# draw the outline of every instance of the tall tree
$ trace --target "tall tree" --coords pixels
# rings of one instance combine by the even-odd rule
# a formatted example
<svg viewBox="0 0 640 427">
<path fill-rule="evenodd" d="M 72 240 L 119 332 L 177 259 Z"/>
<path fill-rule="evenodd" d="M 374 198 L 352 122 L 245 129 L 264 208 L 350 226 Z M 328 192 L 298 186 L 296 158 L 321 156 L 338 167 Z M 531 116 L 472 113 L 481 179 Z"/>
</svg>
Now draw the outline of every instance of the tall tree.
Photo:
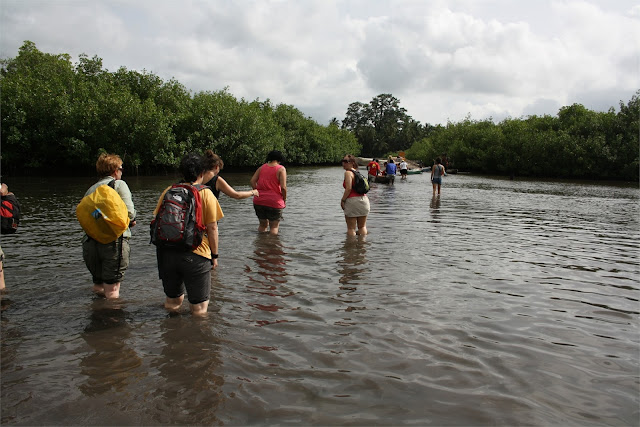
<svg viewBox="0 0 640 427">
<path fill-rule="evenodd" d="M 400 106 L 400 101 L 390 94 L 380 94 L 372 99 L 369 104 L 355 102 L 350 104 L 342 124 L 343 128 L 352 131 L 362 146 L 363 156 L 380 156 L 390 151 L 396 151 L 410 147 L 414 140 L 410 140 L 410 135 L 417 129 L 415 121 L 407 114 L 406 109 Z"/>
</svg>

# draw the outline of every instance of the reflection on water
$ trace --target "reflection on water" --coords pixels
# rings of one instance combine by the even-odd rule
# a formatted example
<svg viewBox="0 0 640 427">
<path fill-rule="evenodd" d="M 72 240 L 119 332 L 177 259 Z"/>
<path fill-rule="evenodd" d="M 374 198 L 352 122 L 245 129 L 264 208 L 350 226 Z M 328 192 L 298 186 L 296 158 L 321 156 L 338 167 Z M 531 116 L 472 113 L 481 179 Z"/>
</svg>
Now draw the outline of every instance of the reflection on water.
<svg viewBox="0 0 640 427">
<path fill-rule="evenodd" d="M 221 362 L 219 355 L 221 344 L 212 332 L 212 325 L 204 318 L 192 317 L 188 316 L 169 316 L 160 324 L 162 345 L 159 357 L 150 364 L 162 378 L 156 389 L 152 391 L 154 408 L 157 412 L 155 416 L 158 423 L 165 424 L 192 425 L 204 425 L 219 424 L 216 413 L 222 400 L 221 388 L 225 380 L 220 372 Z"/>
<path fill-rule="evenodd" d="M 225 217 L 220 223 L 220 265 L 213 275 L 209 317 L 198 319 L 188 315 L 166 316 L 153 246 L 148 244 L 148 225 L 159 194 L 174 177 L 132 177 L 128 179 L 141 224 L 133 230 L 131 264 L 121 290 L 122 299 L 116 304 L 92 297 L 90 278 L 82 261 L 81 232 L 72 209 L 94 180 L 28 178 L 10 183 L 23 202 L 24 217 L 18 234 L 2 240 L 8 291 L 1 299 L 1 423 L 27 425 L 253 425 L 276 424 L 315 425 L 638 425 L 639 407 L 640 191 L 636 186 L 567 182 L 513 180 L 459 175 L 446 176 L 442 196 L 434 199 L 428 174 L 416 175 L 394 185 L 373 185 L 369 193 L 371 204 L 367 236 L 345 237 L 344 215 L 339 208 L 342 168 L 288 168 L 289 194 L 280 236 L 258 235 L 251 202 L 221 198 Z M 248 189 L 250 174 L 224 176 L 238 190 Z"/>
<path fill-rule="evenodd" d="M 357 297 L 358 284 L 362 284 L 362 280 L 371 266 L 367 264 L 366 253 L 367 247 L 366 236 L 347 236 L 341 251 L 341 258 L 337 261 L 338 267 L 340 290 L 337 295 L 338 299 L 346 303 L 355 303 L 363 301 Z M 352 311 L 354 308 L 350 305 L 345 311 Z"/>
<path fill-rule="evenodd" d="M 364 282 L 369 275 L 367 270 L 371 268 L 367 261 L 366 254 L 367 248 L 366 235 L 364 236 L 347 236 L 341 251 L 341 256 L 337 262 L 340 276 L 338 281 L 340 284 L 338 292 L 336 294 L 336 300 L 341 302 L 344 306 L 343 310 L 348 313 L 355 311 L 365 310 L 367 308 L 363 304 L 362 289 L 357 289 L 367 285 Z M 351 318 L 345 317 L 335 324 L 342 325 L 350 324 Z"/>
<path fill-rule="evenodd" d="M 127 314 L 118 302 L 96 299 L 91 306 L 90 322 L 85 328 L 81 336 L 92 350 L 85 352 L 80 362 L 81 374 L 88 377 L 87 381 L 79 385 L 79 389 L 86 395 L 91 397 L 112 391 L 120 392 L 140 381 L 146 374 L 137 370 L 142 364 L 142 359 L 128 343 L 131 336 L 131 329 L 127 322 Z"/>
<path fill-rule="evenodd" d="M 255 262 L 255 267 L 246 266 L 245 270 L 249 280 L 247 290 L 257 295 L 247 304 L 259 311 L 254 314 L 257 316 L 264 315 L 268 317 L 255 320 L 257 326 L 264 326 L 286 322 L 286 319 L 279 319 L 261 312 L 267 312 L 274 313 L 283 308 L 278 299 L 292 296 L 295 292 L 287 286 L 286 250 L 279 237 L 265 233 L 260 233 L 255 237 L 253 256 L 248 258 Z"/>
<path fill-rule="evenodd" d="M 435 196 L 431 198 L 430 205 L 430 211 L 432 219 L 435 223 L 439 222 L 440 211 L 441 199 L 439 196 Z"/>
</svg>

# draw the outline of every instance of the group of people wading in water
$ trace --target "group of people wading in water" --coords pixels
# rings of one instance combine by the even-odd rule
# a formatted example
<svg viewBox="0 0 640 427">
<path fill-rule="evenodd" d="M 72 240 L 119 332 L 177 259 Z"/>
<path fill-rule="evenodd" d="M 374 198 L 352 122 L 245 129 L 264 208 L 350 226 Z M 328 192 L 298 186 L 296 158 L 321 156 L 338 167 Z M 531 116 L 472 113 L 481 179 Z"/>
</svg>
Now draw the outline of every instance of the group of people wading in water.
<svg viewBox="0 0 640 427">
<path fill-rule="evenodd" d="M 165 194 L 176 186 L 193 188 L 199 211 L 196 215 L 202 223 L 202 237 L 188 250 L 181 250 L 156 243 L 158 270 L 166 297 L 164 305 L 167 310 L 174 312 L 180 310 L 186 293 L 192 314 L 200 316 L 207 313 L 211 283 L 211 270 L 218 267 L 218 222 L 224 215 L 218 201 L 221 192 L 235 199 L 253 198 L 254 209 L 259 222 L 258 232 L 277 236 L 287 198 L 287 174 L 282 153 L 276 150 L 269 152 L 265 163 L 257 169 L 250 180 L 251 191 L 236 191 L 218 174 L 224 165 L 223 160 L 209 149 L 204 154 L 194 153 L 186 154 L 181 160 L 179 170 L 182 176 L 181 184 L 167 187 L 160 196 L 154 212 L 155 221 L 159 221 L 165 205 Z M 109 243 L 102 243 L 86 234 L 83 239 L 83 258 L 93 280 L 93 292 L 108 299 L 119 299 L 121 282 L 129 265 L 131 228 L 136 224 L 136 212 L 129 187 L 122 178 L 123 163 L 120 157 L 114 154 L 102 154 L 95 165 L 100 178 L 84 195 L 91 195 L 99 186 L 110 185 L 126 205 L 129 221 L 128 226 L 120 237 Z M 344 190 L 341 206 L 345 213 L 348 235 L 367 235 L 366 220 L 369 211 L 369 201 L 366 195 L 357 193 L 353 187 L 354 170 L 357 166 L 354 156 L 346 155 L 342 161 L 344 171 Z"/>
<path fill-rule="evenodd" d="M 210 296 L 211 271 L 218 267 L 218 222 L 224 215 L 218 201 L 221 192 L 234 199 L 253 198 L 254 209 L 259 222 L 258 232 L 278 236 L 283 211 L 286 207 L 287 193 L 287 174 L 282 153 L 276 150 L 269 152 L 265 163 L 256 170 L 250 180 L 251 191 L 237 191 L 218 175 L 224 166 L 223 160 L 209 149 L 203 153 L 189 153 L 182 158 L 179 167 L 182 178 L 181 183 L 167 187 L 160 196 L 153 214 L 157 221 L 164 214 L 166 194 L 175 187 L 190 188 L 197 200 L 198 211 L 195 215 L 201 225 L 200 235 L 187 250 L 156 244 L 158 271 L 166 297 L 164 307 L 172 313 L 180 310 L 186 293 L 191 313 L 198 316 L 206 315 Z M 136 211 L 130 189 L 123 178 L 123 160 L 117 154 L 101 154 L 96 163 L 99 180 L 86 191 L 85 198 L 94 194 L 100 187 L 109 186 L 121 201 L 127 217 L 123 227 L 124 231 L 115 240 L 105 243 L 89 236 L 86 228 L 82 243 L 83 260 L 92 277 L 93 293 L 108 299 L 119 299 L 121 283 L 129 266 L 131 229 L 136 223 Z M 348 236 L 364 235 L 368 234 L 366 222 L 371 208 L 367 194 L 356 192 L 355 185 L 358 166 L 354 155 L 348 154 L 342 158 L 344 192 L 339 203 L 344 213 Z M 436 171 L 434 182 L 434 195 L 436 190 L 436 180 L 445 173 L 443 166 L 439 175 Z M 93 213 L 97 222 L 102 214 L 97 208 Z M 151 230 L 153 240 L 154 233 L 152 221 Z"/>
<path fill-rule="evenodd" d="M 400 163 L 397 167 L 394 161 L 391 157 L 384 164 L 384 169 L 381 169 L 377 159 L 375 158 L 370 162 L 368 163 L 367 168 L 369 179 L 379 176 L 395 176 L 398 168 L 399 167 L 402 180 L 406 180 L 408 173 L 408 167 L 407 163 L 404 159 L 400 159 Z M 431 169 L 431 180 L 433 188 L 433 197 L 440 196 L 441 189 L 442 177 L 446 175 L 445 167 L 442 158 L 439 157 L 435 159 L 434 164 Z M 446 163 L 446 155 L 443 155 L 444 160 Z"/>
<path fill-rule="evenodd" d="M 223 160 L 209 149 L 203 154 L 189 153 L 182 158 L 179 168 L 182 178 L 181 183 L 167 187 L 160 196 L 154 212 L 156 226 L 161 223 L 160 213 L 166 216 L 165 205 L 165 194 L 175 187 L 190 189 L 193 195 L 191 211 L 195 210 L 193 229 L 189 247 L 159 244 L 162 239 L 161 232 L 155 236 L 152 223 L 152 240 L 157 237 L 156 247 L 159 274 L 166 297 L 164 305 L 168 311 L 178 311 L 181 307 L 186 293 L 193 315 L 203 315 L 207 312 L 211 285 L 211 270 L 218 267 L 218 222 L 224 215 L 218 201 L 221 192 L 235 199 L 253 198 L 254 208 L 259 221 L 258 232 L 277 235 L 287 196 L 286 169 L 282 164 L 284 160 L 282 153 L 276 150 L 270 152 L 267 156 L 266 163 L 256 170 L 250 181 L 252 189 L 248 191 L 237 191 L 218 175 L 224 165 Z M 120 157 L 114 154 L 101 154 L 95 166 L 100 178 L 87 192 L 85 196 L 91 195 L 97 188 L 107 184 L 115 190 L 126 206 L 130 222 L 122 236 L 109 243 L 102 243 L 86 234 L 83 239 L 83 258 L 93 280 L 93 292 L 108 299 L 119 298 L 120 285 L 129 264 L 131 227 L 135 225 L 136 212 L 129 188 L 122 179 L 123 163 Z M 173 203 L 173 209 L 188 202 L 177 197 L 177 203 Z M 185 218 L 183 226 L 186 231 L 190 220 Z"/>
</svg>

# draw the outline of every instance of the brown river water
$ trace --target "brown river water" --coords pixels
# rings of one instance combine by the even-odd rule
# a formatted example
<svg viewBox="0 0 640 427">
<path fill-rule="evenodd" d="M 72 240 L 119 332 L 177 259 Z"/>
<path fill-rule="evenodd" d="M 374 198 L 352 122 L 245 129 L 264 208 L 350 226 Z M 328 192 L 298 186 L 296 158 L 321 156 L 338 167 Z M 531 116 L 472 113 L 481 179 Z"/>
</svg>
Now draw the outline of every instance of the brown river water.
<svg viewBox="0 0 640 427">
<path fill-rule="evenodd" d="M 148 231 L 152 210 L 162 190 L 173 178 L 123 176 L 131 188 L 138 213 L 138 226 L 133 229 L 131 262 L 117 304 L 94 297 L 81 253 L 81 233 L 73 208 L 95 179 L 8 178 L 8 183 L 23 203 L 24 217 L 17 235 L 2 236 L 8 292 L 2 296 L 1 329 L 1 424 L 6 425 L 550 425 L 639 425 L 640 191 L 637 185 L 519 180 L 463 175 L 445 176 L 440 200 L 432 200 L 429 174 L 410 175 L 406 183 L 397 178 L 394 186 L 374 184 L 370 193 L 369 236 L 349 239 L 340 206 L 342 171 L 340 167 L 289 168 L 289 199 L 279 237 L 259 235 L 251 201 L 220 197 L 225 217 L 220 223 L 220 267 L 214 272 L 208 317 L 196 320 L 187 313 L 169 317 L 162 307 L 164 296 Z M 249 174 L 223 174 L 236 189 L 248 189 Z"/>
</svg>

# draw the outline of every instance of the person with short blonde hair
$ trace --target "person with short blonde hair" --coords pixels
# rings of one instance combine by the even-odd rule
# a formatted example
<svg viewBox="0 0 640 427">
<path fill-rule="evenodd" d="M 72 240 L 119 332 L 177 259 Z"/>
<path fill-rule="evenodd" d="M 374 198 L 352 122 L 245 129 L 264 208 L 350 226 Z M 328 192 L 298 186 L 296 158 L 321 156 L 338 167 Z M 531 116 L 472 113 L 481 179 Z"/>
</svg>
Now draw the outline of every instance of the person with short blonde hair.
<svg viewBox="0 0 640 427">
<path fill-rule="evenodd" d="M 111 175 L 119 168 L 123 165 L 123 162 L 119 155 L 113 154 L 102 153 L 99 157 L 96 163 L 96 169 L 99 177 L 105 177 Z"/>
<path fill-rule="evenodd" d="M 130 251 L 129 240 L 131 236 L 130 228 L 127 228 L 121 237 L 110 243 L 104 244 L 97 241 L 85 234 L 82 241 L 83 257 L 86 265 L 92 276 L 93 284 L 93 292 L 108 299 L 114 299 L 119 298 L 120 284 L 129 265 Z M 132 198 L 131 192 L 126 182 L 122 180 L 123 170 L 123 163 L 119 155 L 102 153 L 96 163 L 96 170 L 100 179 L 86 191 L 85 196 L 89 195 L 102 185 L 108 185 L 113 181 L 113 188 L 120 196 L 126 205 L 130 222 L 128 227 L 134 227 L 136 213 Z"/>
</svg>

